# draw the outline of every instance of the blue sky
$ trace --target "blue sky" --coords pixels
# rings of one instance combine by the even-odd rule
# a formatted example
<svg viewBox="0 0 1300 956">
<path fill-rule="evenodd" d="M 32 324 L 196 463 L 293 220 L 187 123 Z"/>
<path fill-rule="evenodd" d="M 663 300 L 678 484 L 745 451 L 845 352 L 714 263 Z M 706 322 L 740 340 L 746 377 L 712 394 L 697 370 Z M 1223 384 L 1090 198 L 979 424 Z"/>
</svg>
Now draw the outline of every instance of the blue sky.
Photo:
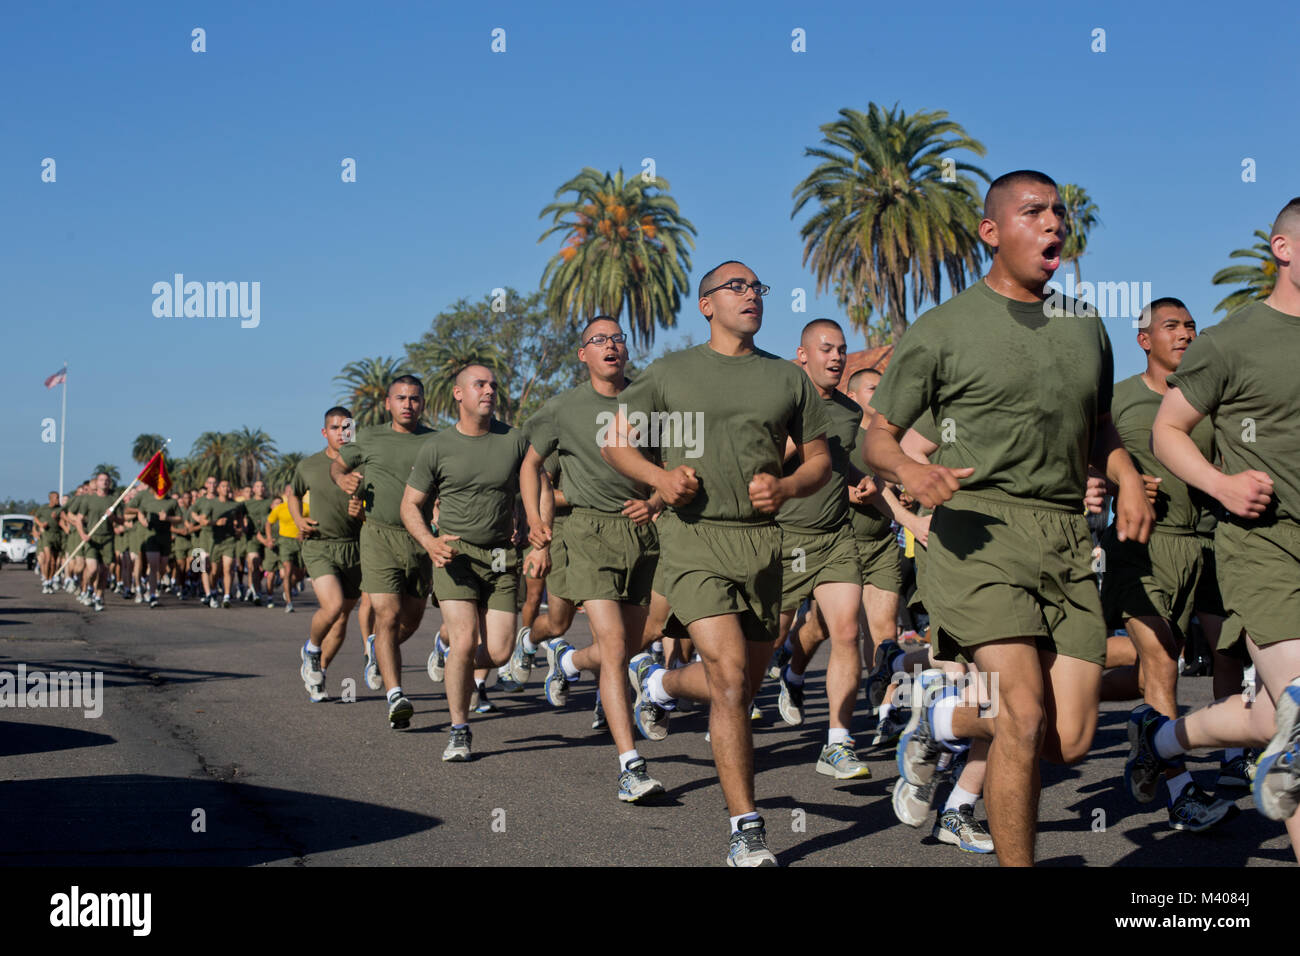
<svg viewBox="0 0 1300 956">
<path fill-rule="evenodd" d="M 0 164 L 1 249 L 7 410 L 0 428 L 0 498 L 38 496 L 57 483 L 58 445 L 41 443 L 41 419 L 59 416 L 59 393 L 40 384 L 65 361 L 70 363 L 66 484 L 75 484 L 100 460 L 131 472 L 130 443 L 141 431 L 167 434 L 183 454 L 202 431 L 262 427 L 287 451 L 319 447 L 319 413 L 337 397 L 333 376 L 352 359 L 401 353 L 449 303 L 503 286 L 534 289 L 559 239 L 540 245 L 540 210 L 582 166 L 638 172 L 649 156 L 698 232 L 691 281 L 721 259 L 744 258 L 772 288 L 760 346 L 788 355 L 805 320 L 840 312 L 806 272 L 790 192 L 815 164 L 803 155 L 841 108 L 944 109 L 989 151 L 978 163 L 992 175 L 1026 166 L 1087 187 L 1102 216 L 1082 265 L 1084 279 L 1151 283 L 1153 293 L 1182 296 L 1202 326 L 1218 320 L 1210 276 L 1296 193 L 1300 130 L 1286 110 L 1298 32 L 1295 12 L 1229 15 L 1205 3 L 1182 4 L 1177 17 L 1136 5 L 929 4 L 898 9 L 858 3 L 630 4 L 257 4 L 10 5 L 0 17 L 0 78 L 6 91 Z M 178 272 L 189 280 L 261 282 L 260 325 L 241 329 L 239 319 L 155 318 L 151 287 Z M 1120 378 L 1142 367 L 1128 319 L 1109 321 Z M 659 344 L 706 328 L 691 299 Z M 791 312 L 793 288 L 809 290 L 808 312 Z M 340 182 L 342 158 L 356 158 L 357 183 Z M 192 28 L 206 30 L 206 53 L 191 52 Z M 492 29 L 506 30 L 506 53 L 491 52 Z M 43 158 L 55 159 L 57 182 L 41 182 Z M 806 53 L 791 51 L 793 29 L 806 31 Z M 1106 52 L 1092 53 L 1093 29 L 1105 29 Z M 1245 157 L 1256 161 L 1256 182 L 1241 181 Z"/>
</svg>

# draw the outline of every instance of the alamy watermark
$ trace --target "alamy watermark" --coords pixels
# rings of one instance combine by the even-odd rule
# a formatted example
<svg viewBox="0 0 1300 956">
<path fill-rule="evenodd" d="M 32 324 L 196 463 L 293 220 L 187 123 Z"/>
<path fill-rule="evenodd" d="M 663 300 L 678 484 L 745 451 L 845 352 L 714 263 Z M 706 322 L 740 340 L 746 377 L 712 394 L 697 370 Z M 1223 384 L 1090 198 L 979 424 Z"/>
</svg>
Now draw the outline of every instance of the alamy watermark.
<svg viewBox="0 0 1300 956">
<path fill-rule="evenodd" d="M 1112 282 L 1080 282 L 1076 284 L 1072 273 L 1066 273 L 1064 285 L 1054 280 L 1045 284 L 1050 294 L 1043 304 L 1045 315 L 1071 314 L 1077 317 L 1094 314 L 1102 318 L 1131 318 L 1135 329 L 1144 327 L 1143 308 L 1152 300 L 1151 281 Z M 1067 306 L 1072 300 L 1073 308 Z"/>
<path fill-rule="evenodd" d="M 85 717 L 95 719 L 103 714 L 103 672 L 60 671 L 46 674 L 40 671 L 28 671 L 26 663 L 20 663 L 16 672 L 0 671 L 0 708 L 65 708 L 82 709 Z"/>
<path fill-rule="evenodd" d="M 619 404 L 618 412 L 604 411 L 596 415 L 598 447 L 683 448 L 687 459 L 703 457 L 704 412 L 629 412 L 627 405 Z M 618 433 L 614 426 L 620 415 L 628 422 L 628 433 L 626 437 Z"/>
<path fill-rule="evenodd" d="M 160 281 L 153 284 L 152 293 L 155 297 L 152 309 L 154 317 L 216 318 L 239 317 L 243 328 L 256 328 L 260 323 L 260 281 L 207 282 L 185 281 L 183 274 L 175 274 L 172 282 Z"/>
</svg>

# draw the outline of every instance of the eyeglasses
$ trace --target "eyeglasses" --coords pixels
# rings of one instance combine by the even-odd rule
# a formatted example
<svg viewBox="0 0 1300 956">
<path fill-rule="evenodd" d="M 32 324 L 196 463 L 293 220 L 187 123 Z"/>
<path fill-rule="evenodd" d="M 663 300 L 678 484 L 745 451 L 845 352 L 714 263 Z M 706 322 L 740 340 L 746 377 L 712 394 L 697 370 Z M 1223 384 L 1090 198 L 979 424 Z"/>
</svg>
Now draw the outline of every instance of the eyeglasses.
<svg viewBox="0 0 1300 956">
<path fill-rule="evenodd" d="M 724 288 L 728 289 L 738 295 L 743 295 L 746 289 L 753 289 L 758 296 L 766 296 L 771 288 L 758 282 L 747 283 L 742 279 L 737 278 L 702 293 L 701 297 L 709 295 Z"/>
<path fill-rule="evenodd" d="M 626 335 L 621 333 L 611 335 L 603 334 L 597 334 L 593 336 L 583 344 L 583 348 L 589 345 L 603 345 L 607 342 L 611 342 L 615 344 L 622 344 L 626 342 Z"/>
</svg>

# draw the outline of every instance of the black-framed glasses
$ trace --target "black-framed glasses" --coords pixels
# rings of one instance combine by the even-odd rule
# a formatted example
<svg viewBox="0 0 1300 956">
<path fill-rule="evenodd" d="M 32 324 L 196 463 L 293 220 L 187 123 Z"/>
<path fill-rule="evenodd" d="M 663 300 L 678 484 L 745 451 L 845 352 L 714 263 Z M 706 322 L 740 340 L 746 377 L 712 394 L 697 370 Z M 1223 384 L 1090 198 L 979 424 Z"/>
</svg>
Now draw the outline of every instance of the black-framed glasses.
<svg viewBox="0 0 1300 956">
<path fill-rule="evenodd" d="M 583 344 L 583 348 L 589 345 L 603 345 L 609 342 L 616 344 L 624 344 L 626 341 L 626 335 L 622 333 L 618 333 L 610 335 L 601 333 L 593 336 Z"/>
<path fill-rule="evenodd" d="M 747 289 L 752 289 L 759 296 L 765 296 L 770 291 L 770 287 L 759 282 L 747 283 L 742 279 L 737 278 L 731 280 L 703 293 L 701 297 L 709 295 L 724 288 L 728 289 L 738 295 L 743 295 Z"/>
</svg>

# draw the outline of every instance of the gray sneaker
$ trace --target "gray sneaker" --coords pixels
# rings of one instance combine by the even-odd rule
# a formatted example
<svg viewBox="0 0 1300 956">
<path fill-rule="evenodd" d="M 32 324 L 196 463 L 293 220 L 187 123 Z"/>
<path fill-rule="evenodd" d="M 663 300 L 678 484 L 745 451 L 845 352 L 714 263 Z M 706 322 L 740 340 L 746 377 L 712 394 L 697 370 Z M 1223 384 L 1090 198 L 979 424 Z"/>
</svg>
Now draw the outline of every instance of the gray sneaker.
<svg viewBox="0 0 1300 956">
<path fill-rule="evenodd" d="M 650 653 L 643 652 L 633 657 L 629 663 L 628 675 L 634 694 L 633 710 L 634 720 L 639 731 L 647 740 L 664 740 L 668 733 L 669 710 L 656 704 L 649 695 L 645 680 L 658 667 Z"/>
<path fill-rule="evenodd" d="M 741 822 L 739 828 L 731 834 L 727 863 L 730 867 L 743 867 L 778 866 L 777 860 L 767 846 L 764 822 L 761 817 L 752 817 Z"/>
<path fill-rule="evenodd" d="M 465 762 L 470 760 L 471 754 L 472 733 L 468 726 L 460 728 L 451 728 L 448 742 L 441 759 L 446 762 Z"/>
<path fill-rule="evenodd" d="M 897 778 L 892 794 L 892 806 L 898 820 L 908 826 L 918 828 L 924 824 L 929 817 L 937 787 L 941 779 L 937 775 L 929 783 L 922 786 L 913 785 L 901 777 Z"/>
<path fill-rule="evenodd" d="M 573 647 L 562 638 L 557 638 L 545 644 L 548 666 L 548 670 L 544 685 L 545 697 L 553 707 L 560 708 L 566 706 L 569 682 L 560 663 L 561 656 Z"/>
<path fill-rule="evenodd" d="M 434 648 L 427 661 L 427 671 L 430 678 L 434 683 L 444 682 L 445 676 L 446 652 L 442 649 L 440 629 L 435 635 Z"/>
<path fill-rule="evenodd" d="M 922 673 L 918 682 L 913 688 L 914 696 L 909 724 L 899 739 L 897 754 L 897 762 L 900 775 L 918 787 L 930 782 L 934 775 L 939 758 L 946 748 L 935 739 L 930 721 L 930 713 L 935 701 L 949 692 L 955 693 L 957 689 L 948 684 L 945 672 L 938 669 L 930 669 Z"/>
<path fill-rule="evenodd" d="M 991 836 L 981 823 L 974 817 L 973 806 L 969 804 L 964 804 L 956 809 L 943 810 L 934 828 L 933 836 L 942 842 L 958 846 L 963 851 L 985 854 L 994 852 L 994 846 Z"/>
<path fill-rule="evenodd" d="M 826 745 L 822 750 L 815 768 L 817 773 L 834 777 L 838 780 L 869 778 L 871 773 L 867 765 L 859 759 L 853 747 L 853 742 L 851 738 L 846 742 Z"/>
<path fill-rule="evenodd" d="M 803 706 L 803 684 L 797 685 L 788 682 L 786 677 L 787 671 L 782 669 L 779 680 L 780 688 L 778 703 L 778 710 L 783 721 L 789 726 L 798 726 L 802 724 L 804 719 Z"/>
<path fill-rule="evenodd" d="M 1128 790 L 1135 801 L 1142 804 L 1151 803 L 1155 798 L 1168 763 L 1159 757 L 1155 747 L 1154 738 L 1156 731 L 1169 719 L 1144 703 L 1133 710 L 1128 721 L 1128 735 L 1131 749 L 1125 765 L 1124 780 Z"/>
<path fill-rule="evenodd" d="M 1276 730 L 1271 740 L 1256 762 L 1256 774 L 1252 784 L 1253 795 L 1257 807 L 1264 816 L 1274 820 L 1288 820 L 1300 803 L 1300 677 L 1288 685 L 1278 697 L 1276 705 Z"/>
<path fill-rule="evenodd" d="M 621 772 L 618 779 L 619 786 L 618 797 L 620 801 L 633 803 L 664 792 L 663 785 L 647 773 L 645 758 L 639 757 L 629 763 L 627 769 Z"/>
<path fill-rule="evenodd" d="M 1173 829 L 1198 833 L 1209 829 L 1223 821 L 1234 808 L 1234 804 L 1213 798 L 1197 784 L 1193 782 L 1185 787 L 1168 810 L 1170 825 Z"/>
<path fill-rule="evenodd" d="M 396 700 L 390 701 L 390 706 L 388 717 L 391 729 L 400 730 L 409 728 L 410 721 L 414 712 L 413 704 L 403 695 L 399 695 Z"/>
<path fill-rule="evenodd" d="M 521 627 L 517 633 L 514 649 L 506 667 L 507 675 L 521 690 L 531 677 L 531 672 L 535 664 L 535 653 L 526 653 L 524 646 L 524 639 L 531 636 L 531 627 Z"/>
</svg>

